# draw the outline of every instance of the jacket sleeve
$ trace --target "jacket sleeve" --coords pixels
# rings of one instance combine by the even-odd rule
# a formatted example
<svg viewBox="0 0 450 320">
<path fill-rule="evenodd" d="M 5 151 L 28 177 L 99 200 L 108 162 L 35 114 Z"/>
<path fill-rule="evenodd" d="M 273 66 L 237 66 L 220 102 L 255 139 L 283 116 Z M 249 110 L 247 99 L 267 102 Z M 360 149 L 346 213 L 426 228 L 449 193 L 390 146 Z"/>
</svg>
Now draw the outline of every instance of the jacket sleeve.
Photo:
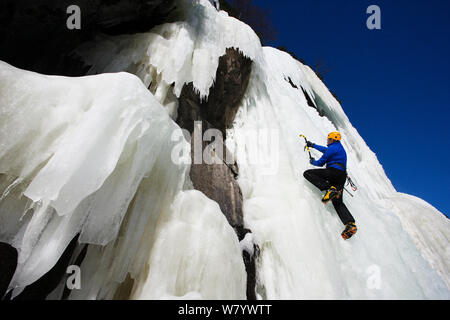
<svg viewBox="0 0 450 320">
<path fill-rule="evenodd" d="M 320 145 L 314 144 L 313 143 L 313 148 L 323 153 L 325 153 L 328 149 L 329 148 Z"/>
<path fill-rule="evenodd" d="M 313 162 L 312 164 L 316 166 L 322 167 L 324 164 L 328 162 L 329 158 L 333 152 L 330 148 L 325 148 L 326 150 L 320 159 Z"/>
</svg>

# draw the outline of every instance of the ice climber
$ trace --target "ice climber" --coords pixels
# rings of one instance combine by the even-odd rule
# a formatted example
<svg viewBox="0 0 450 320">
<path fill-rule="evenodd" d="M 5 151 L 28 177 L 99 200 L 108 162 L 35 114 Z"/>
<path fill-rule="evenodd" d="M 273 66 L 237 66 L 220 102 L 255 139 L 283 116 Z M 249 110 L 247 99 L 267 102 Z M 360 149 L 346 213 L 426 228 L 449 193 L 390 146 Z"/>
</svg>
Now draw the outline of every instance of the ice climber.
<svg viewBox="0 0 450 320">
<path fill-rule="evenodd" d="M 327 147 L 318 145 L 309 141 L 306 141 L 308 148 L 314 148 L 323 153 L 322 157 L 318 160 L 311 158 L 310 163 L 315 166 L 321 167 L 326 164 L 326 169 L 313 169 L 304 171 L 304 177 L 319 189 L 326 192 L 322 200 L 325 203 L 331 200 L 334 207 L 339 217 L 345 226 L 345 228 L 341 235 L 345 240 L 350 238 L 358 231 L 353 217 L 346 206 L 343 202 L 343 190 L 347 176 L 346 167 L 347 169 L 347 155 L 341 143 L 341 134 L 338 132 L 333 132 L 328 135 L 327 143 Z"/>
</svg>

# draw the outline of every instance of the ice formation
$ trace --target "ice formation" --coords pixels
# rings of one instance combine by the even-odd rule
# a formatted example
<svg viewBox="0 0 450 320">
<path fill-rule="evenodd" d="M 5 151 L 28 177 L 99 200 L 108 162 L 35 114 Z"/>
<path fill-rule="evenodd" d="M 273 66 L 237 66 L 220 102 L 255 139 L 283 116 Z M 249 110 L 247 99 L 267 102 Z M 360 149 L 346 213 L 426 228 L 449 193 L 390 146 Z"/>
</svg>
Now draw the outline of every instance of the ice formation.
<svg viewBox="0 0 450 320">
<path fill-rule="evenodd" d="M 169 250 L 174 250 L 154 235 L 173 212 L 172 205 L 182 189 L 188 167 L 181 162 L 177 165 L 172 159 L 172 150 L 177 142 L 171 139 L 172 133 L 179 128 L 168 115 L 164 108 L 135 76 L 126 73 L 108 74 L 76 78 L 46 76 L 20 70 L 1 62 L 0 67 L 1 144 L 0 149 L 0 164 L 2 189 L 1 210 L 1 240 L 10 243 L 19 250 L 19 265 L 11 284 L 18 292 L 41 277 L 55 264 L 67 245 L 76 234 L 80 233 L 79 243 L 90 243 L 86 260 L 81 267 L 84 277 L 83 290 L 73 296 L 80 298 L 112 298 L 117 286 L 126 279 L 128 272 L 134 277 L 141 276 L 154 241 Z M 245 272 L 237 239 L 220 210 L 194 194 L 196 204 L 189 207 L 193 214 L 205 211 L 205 220 L 211 227 L 204 230 L 205 242 L 213 242 L 208 237 L 220 239 L 221 250 L 235 257 L 232 267 L 235 281 L 230 281 L 231 275 L 224 285 L 231 286 L 230 291 L 218 286 L 206 292 L 204 279 L 193 280 L 193 271 L 183 278 L 206 299 L 227 297 L 227 293 L 240 298 L 245 297 Z M 181 260 L 195 253 L 204 258 L 199 264 L 203 265 L 205 260 L 215 261 L 216 248 L 196 246 L 176 253 Z M 186 229 L 184 243 L 188 244 L 189 236 L 193 237 L 192 246 L 199 243 L 197 223 L 191 215 L 185 224 L 193 223 L 192 229 Z M 163 292 L 164 296 L 189 293 L 175 287 Z M 188 207 L 189 197 L 185 196 L 182 203 Z M 189 154 L 189 144 L 185 141 L 183 146 Z"/>
<path fill-rule="evenodd" d="M 225 54 L 227 48 L 236 48 L 252 60 L 261 60 L 261 47 L 260 40 L 250 27 L 238 20 L 231 17 L 224 11 L 217 12 L 207 0 L 196 1 L 186 0 L 180 0 L 179 4 L 185 14 L 185 20 L 173 23 L 167 23 L 156 27 L 147 33 L 138 34 L 130 36 L 106 37 L 87 44 L 76 50 L 86 62 L 93 65 L 89 73 L 126 71 L 136 74 L 148 88 L 150 85 L 159 101 L 164 104 L 168 92 L 179 98 L 183 85 L 191 82 L 202 98 L 207 98 L 210 88 L 213 84 L 219 62 L 219 57 Z"/>
<path fill-rule="evenodd" d="M 443 215 L 422 200 L 396 192 L 374 154 L 351 124 L 340 105 L 311 69 L 284 52 L 261 45 L 257 36 L 247 25 L 213 8 L 209 1 L 179 0 L 186 20 L 155 27 L 147 33 L 99 39 L 79 49 L 77 53 L 92 65 L 91 74 L 104 74 L 79 78 L 52 77 L 19 70 L 0 61 L 0 241 L 11 243 L 19 250 L 19 266 L 11 285 L 17 291 L 36 280 L 52 267 L 72 238 L 80 232 L 80 243 L 90 244 L 82 266 L 82 290 L 72 290 L 71 299 L 245 299 L 245 274 L 241 250 L 253 251 L 253 242 L 260 247 L 257 262 L 257 296 L 266 299 L 450 299 L 449 243 L 450 223 Z M 177 142 L 171 139 L 172 133 L 180 128 L 175 124 L 178 98 L 184 85 L 191 82 L 205 100 L 215 77 L 219 59 L 228 47 L 234 47 L 253 60 L 251 79 L 233 126 L 227 133 L 227 145 L 234 154 L 239 166 L 238 181 L 243 194 L 245 227 L 253 232 L 240 243 L 216 203 L 190 188 L 186 176 L 190 166 L 173 162 L 171 151 Z M 349 158 L 349 173 L 359 189 L 352 198 L 345 194 L 345 202 L 356 219 L 359 232 L 347 242 L 339 238 L 343 227 L 332 207 L 321 205 L 319 192 L 303 178 L 302 172 L 310 167 L 299 133 L 303 133 L 312 141 L 323 144 L 327 133 L 340 130 Z M 60 298 L 64 287 L 62 282 L 49 298 Z M 189 153 L 190 144 L 185 140 L 183 147 Z M 314 102 L 310 107 L 304 93 Z"/>
<path fill-rule="evenodd" d="M 448 235 L 450 231 L 450 222 L 436 210 L 423 217 L 428 223 L 413 223 L 417 234 L 420 227 L 420 236 L 405 232 L 407 221 L 413 220 L 422 214 L 424 206 L 399 195 L 390 183 L 376 157 L 352 126 L 339 104 L 309 67 L 303 65 L 285 53 L 272 48 L 264 47 L 264 62 L 257 67 L 253 74 L 243 103 L 235 119 L 234 127 L 228 131 L 229 145 L 233 145 L 240 171 L 239 181 L 244 197 L 244 212 L 245 226 L 251 230 L 260 249 L 260 256 L 257 267 L 258 277 L 258 292 L 265 299 L 419 299 L 449 297 L 448 278 Z M 307 153 L 303 151 L 304 141 L 298 137 L 300 133 L 305 134 L 310 140 L 325 145 L 328 132 L 338 130 L 345 136 L 343 143 L 349 157 L 348 164 L 349 174 L 360 188 L 353 198 L 344 193 L 345 201 L 356 219 L 359 230 L 355 237 L 345 242 L 340 236 L 343 226 L 331 205 L 325 207 L 320 201 L 321 193 L 302 177 L 302 173 L 310 167 Z M 263 135 L 255 135 L 252 144 L 257 146 L 259 161 L 251 163 L 248 159 L 255 155 L 248 152 L 248 132 L 269 130 L 278 132 L 279 144 L 269 144 Z M 279 153 L 278 169 L 268 171 L 265 162 L 273 152 Z M 301 88 L 307 92 L 317 107 L 309 107 Z M 326 115 L 322 118 L 316 108 Z M 440 232 L 428 233 L 433 228 Z M 416 213 L 411 217 L 410 212 L 414 209 Z M 413 242 L 421 243 L 418 248 Z M 398 203 L 399 196 L 404 203 Z"/>
<path fill-rule="evenodd" d="M 226 219 L 216 202 L 212 201 L 199 191 L 191 190 L 179 194 L 174 202 L 171 214 L 160 229 L 150 261 L 149 266 L 151 272 L 142 289 L 138 290 L 136 295 L 139 299 L 172 298 L 166 294 L 171 292 L 173 296 L 180 296 L 187 292 L 198 292 L 201 298 L 213 297 L 217 299 L 245 299 L 246 281 L 246 275 L 238 241 L 233 229 L 229 227 Z M 160 277 L 173 281 L 160 282 Z"/>
</svg>

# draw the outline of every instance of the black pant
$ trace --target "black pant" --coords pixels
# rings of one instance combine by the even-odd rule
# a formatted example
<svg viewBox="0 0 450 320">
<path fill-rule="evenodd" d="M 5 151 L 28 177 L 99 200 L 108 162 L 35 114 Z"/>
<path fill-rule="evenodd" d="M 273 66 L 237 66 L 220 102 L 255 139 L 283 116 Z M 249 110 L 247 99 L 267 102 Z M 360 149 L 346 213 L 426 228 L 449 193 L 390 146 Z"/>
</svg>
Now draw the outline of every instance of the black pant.
<svg viewBox="0 0 450 320">
<path fill-rule="evenodd" d="M 324 169 L 313 169 L 305 171 L 304 174 L 305 179 L 306 179 L 322 191 L 328 190 L 332 186 L 336 187 L 338 191 L 339 190 L 343 190 L 346 180 L 347 176 L 345 172 L 336 168 L 331 167 Z M 343 202 L 343 191 L 338 198 L 334 198 L 332 201 L 334 207 L 339 217 L 344 225 L 350 222 L 355 222 L 353 217 Z"/>
</svg>

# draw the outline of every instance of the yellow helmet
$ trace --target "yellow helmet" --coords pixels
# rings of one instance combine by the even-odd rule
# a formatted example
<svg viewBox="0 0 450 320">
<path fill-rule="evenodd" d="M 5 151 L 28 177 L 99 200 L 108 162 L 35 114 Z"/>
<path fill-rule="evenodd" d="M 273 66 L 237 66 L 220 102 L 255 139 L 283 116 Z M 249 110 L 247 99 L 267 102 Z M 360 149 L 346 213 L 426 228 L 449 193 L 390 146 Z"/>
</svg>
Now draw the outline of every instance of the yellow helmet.
<svg viewBox="0 0 450 320">
<path fill-rule="evenodd" d="M 341 134 L 338 132 L 332 132 L 328 135 L 328 139 L 332 139 L 338 141 L 342 140 L 341 139 Z"/>
</svg>

